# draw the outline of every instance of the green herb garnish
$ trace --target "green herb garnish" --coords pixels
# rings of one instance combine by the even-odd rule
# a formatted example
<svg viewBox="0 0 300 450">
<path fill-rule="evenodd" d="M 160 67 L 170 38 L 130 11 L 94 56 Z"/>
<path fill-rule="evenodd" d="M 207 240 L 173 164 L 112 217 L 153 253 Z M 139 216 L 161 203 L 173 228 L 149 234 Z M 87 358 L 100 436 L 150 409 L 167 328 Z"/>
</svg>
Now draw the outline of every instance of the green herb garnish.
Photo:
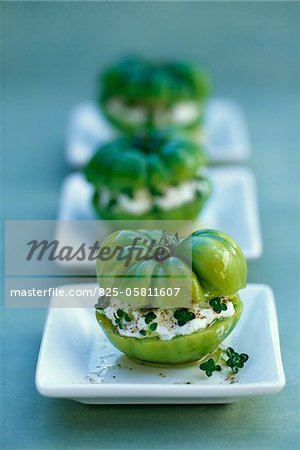
<svg viewBox="0 0 300 450">
<path fill-rule="evenodd" d="M 156 330 L 158 325 L 156 324 L 158 323 L 153 322 L 155 323 L 150 324 L 149 328 L 152 332 Z"/>
<path fill-rule="evenodd" d="M 222 300 L 218 297 L 216 297 L 209 301 L 210 306 L 212 306 L 213 310 L 217 313 L 221 313 L 222 309 L 223 311 L 227 310 L 227 305 L 221 301 Z"/>
<path fill-rule="evenodd" d="M 116 325 L 119 326 L 120 329 L 123 329 L 123 324 L 124 320 L 127 322 L 131 322 L 131 318 L 130 317 L 126 312 L 121 309 L 118 309 L 116 312 L 116 314 L 114 314 L 115 320 Z"/>
<path fill-rule="evenodd" d="M 151 311 L 146 314 L 144 319 L 146 324 L 148 325 L 147 331 L 153 332 L 157 329 L 158 324 L 152 321 L 155 320 L 157 316 L 156 315 L 153 311 Z M 148 332 L 145 330 L 140 330 L 140 332 L 144 337 L 147 333 Z"/>
<path fill-rule="evenodd" d="M 187 310 L 189 309 L 186 308 L 180 308 L 175 311 L 174 314 L 175 319 L 177 319 L 177 322 L 179 326 L 184 326 L 187 322 L 192 320 L 195 318 L 195 314 Z"/>
<path fill-rule="evenodd" d="M 200 366 L 199 366 L 201 370 L 205 371 L 206 375 L 209 377 L 211 377 L 214 371 L 221 371 L 221 366 L 215 363 L 212 357 L 209 360 L 205 362 L 200 364 Z"/>
<path fill-rule="evenodd" d="M 244 367 L 245 362 L 250 358 L 247 354 L 243 353 L 240 354 L 234 351 L 234 349 L 230 347 L 228 347 L 226 351 L 227 354 L 229 358 L 226 362 L 226 363 L 231 369 L 233 373 L 238 373 L 239 370 Z"/>
<path fill-rule="evenodd" d="M 145 323 L 148 324 L 154 320 L 155 320 L 157 316 L 156 316 L 154 312 L 148 312 L 145 317 Z"/>
<path fill-rule="evenodd" d="M 123 329 L 122 319 L 120 318 L 115 314 L 114 313 L 115 320 L 115 324 L 121 329 Z"/>
<path fill-rule="evenodd" d="M 124 314 L 124 318 L 127 322 L 131 322 L 131 319 L 129 315 L 125 312 Z"/>
</svg>

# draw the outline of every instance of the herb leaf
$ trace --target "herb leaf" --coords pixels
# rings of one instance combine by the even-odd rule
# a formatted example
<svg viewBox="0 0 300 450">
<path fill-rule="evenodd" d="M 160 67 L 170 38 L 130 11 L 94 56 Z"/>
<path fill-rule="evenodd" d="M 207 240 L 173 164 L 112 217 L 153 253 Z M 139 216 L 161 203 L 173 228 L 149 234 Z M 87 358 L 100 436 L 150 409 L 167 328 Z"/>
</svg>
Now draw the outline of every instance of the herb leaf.
<svg viewBox="0 0 300 450">
<path fill-rule="evenodd" d="M 119 318 L 120 316 L 120 318 L 124 316 L 124 311 L 120 309 L 118 309 L 116 313 Z"/>
<path fill-rule="evenodd" d="M 121 329 L 123 329 L 124 321 L 124 320 L 127 322 L 131 322 L 131 320 L 130 316 L 126 312 L 121 309 L 118 309 L 114 315 L 115 319 L 115 324 Z"/>
<path fill-rule="evenodd" d="M 217 366 L 215 363 L 212 357 L 209 360 L 205 362 L 200 364 L 200 366 L 199 366 L 201 370 L 205 371 L 206 375 L 209 377 L 211 377 L 214 371 L 221 371 L 221 366 L 217 364 Z"/>
<path fill-rule="evenodd" d="M 221 298 L 217 297 L 209 301 L 210 307 L 211 305 L 213 309 L 216 313 L 220 314 L 222 310 L 227 310 L 227 305 L 221 301 Z"/>
<path fill-rule="evenodd" d="M 128 315 L 125 311 L 124 316 L 125 321 L 130 322 L 131 322 L 131 319 L 129 315 Z"/>
<path fill-rule="evenodd" d="M 234 351 L 234 349 L 230 347 L 228 347 L 226 351 L 228 358 L 227 362 L 226 363 L 231 369 L 233 373 L 238 373 L 239 370 L 244 367 L 245 362 L 250 358 L 247 354 L 243 353 L 240 354 Z"/>
<path fill-rule="evenodd" d="M 145 323 L 148 324 L 154 320 L 155 320 L 157 316 L 156 316 L 154 312 L 148 312 L 145 317 Z"/>
<path fill-rule="evenodd" d="M 209 303 L 210 305 L 214 311 L 218 314 L 223 311 L 226 311 L 227 307 L 227 305 L 221 301 L 220 297 L 216 297 L 209 301 Z"/>
<path fill-rule="evenodd" d="M 115 314 L 114 313 L 115 320 L 115 324 L 121 329 L 123 329 L 122 320 Z"/>
<path fill-rule="evenodd" d="M 174 318 L 176 319 L 179 326 L 184 326 L 187 322 L 192 320 L 195 318 L 195 314 L 191 312 L 186 308 L 179 308 L 181 309 L 177 309 L 174 313 Z"/>
<path fill-rule="evenodd" d="M 156 324 L 158 323 L 153 322 L 155 323 L 150 324 L 149 328 L 152 332 L 156 330 L 158 325 Z"/>
</svg>

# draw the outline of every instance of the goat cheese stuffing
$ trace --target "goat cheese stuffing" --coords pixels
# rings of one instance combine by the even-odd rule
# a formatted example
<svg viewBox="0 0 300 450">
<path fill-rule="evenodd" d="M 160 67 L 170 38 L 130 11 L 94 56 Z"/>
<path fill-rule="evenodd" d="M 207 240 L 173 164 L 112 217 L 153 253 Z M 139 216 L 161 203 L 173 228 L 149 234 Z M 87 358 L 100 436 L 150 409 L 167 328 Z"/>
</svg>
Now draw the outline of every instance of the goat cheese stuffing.
<svg viewBox="0 0 300 450">
<path fill-rule="evenodd" d="M 107 317 L 117 329 L 119 334 L 123 336 L 143 339 L 149 337 L 158 337 L 162 340 L 169 340 L 177 336 L 184 335 L 188 335 L 206 328 L 217 319 L 234 316 L 235 310 L 233 304 L 229 299 L 223 297 L 222 302 L 227 305 L 227 309 L 217 313 L 206 303 L 200 303 L 194 304 L 190 309 L 184 309 L 187 314 L 190 314 L 190 318 L 186 321 L 180 323 L 179 314 L 183 309 L 134 309 L 122 302 L 113 298 L 109 300 L 109 305 L 102 309 L 101 313 Z"/>
<path fill-rule="evenodd" d="M 108 113 L 117 118 L 122 120 L 126 120 L 127 123 L 134 126 L 142 125 L 146 122 L 147 118 L 147 114 L 146 110 L 142 107 L 136 106 L 127 106 L 123 101 L 116 98 L 113 98 L 107 102 L 106 106 Z"/>
<path fill-rule="evenodd" d="M 130 197 L 123 193 L 115 194 L 106 188 L 102 188 L 99 192 L 99 200 L 100 206 L 106 207 L 113 198 L 115 201 L 115 208 L 138 215 L 150 211 L 153 207 L 157 207 L 163 210 L 167 211 L 180 206 L 183 204 L 193 201 L 197 194 L 198 193 L 206 193 L 209 188 L 209 182 L 205 179 L 201 180 L 192 180 L 183 182 L 176 186 L 171 186 L 167 188 L 159 195 L 152 195 L 150 191 L 146 189 L 140 189 L 136 191 L 132 197 Z"/>
<path fill-rule="evenodd" d="M 169 108 L 156 108 L 152 113 L 152 120 L 154 120 L 155 124 L 159 126 L 161 125 L 165 126 L 170 124 L 184 126 L 196 121 L 202 110 L 202 106 L 199 102 L 193 101 L 182 101 Z M 140 105 L 129 105 L 120 98 L 112 98 L 106 102 L 106 108 L 109 114 L 117 118 L 117 119 L 126 121 L 128 124 L 133 126 L 144 125 L 150 118 L 148 110 L 144 107 Z"/>
</svg>

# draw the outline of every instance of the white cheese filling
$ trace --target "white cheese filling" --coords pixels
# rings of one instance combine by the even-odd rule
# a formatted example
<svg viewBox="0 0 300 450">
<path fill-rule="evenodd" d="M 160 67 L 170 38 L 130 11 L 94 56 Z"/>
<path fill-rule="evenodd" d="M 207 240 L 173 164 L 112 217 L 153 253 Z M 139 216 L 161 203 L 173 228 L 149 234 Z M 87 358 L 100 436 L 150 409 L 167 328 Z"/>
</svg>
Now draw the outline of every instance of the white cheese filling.
<svg viewBox="0 0 300 450">
<path fill-rule="evenodd" d="M 148 212 L 155 206 L 156 206 L 163 210 L 168 211 L 180 206 L 183 204 L 193 201 L 196 196 L 197 192 L 207 193 L 209 186 L 208 182 L 204 179 L 202 180 L 194 180 L 186 181 L 176 186 L 171 186 L 165 189 L 162 195 L 157 195 L 153 196 L 149 190 L 145 189 L 140 189 L 135 192 L 133 198 L 123 193 L 115 195 L 106 188 L 102 188 L 99 192 L 99 201 L 100 207 L 106 207 L 111 199 L 115 198 L 117 208 L 130 213 L 138 215 Z"/>
<path fill-rule="evenodd" d="M 185 203 L 188 203 L 194 200 L 197 192 L 207 192 L 208 186 L 207 181 L 203 180 L 193 180 L 184 182 L 177 186 L 169 187 L 165 190 L 164 195 L 155 197 L 154 203 L 162 209 L 167 211 L 180 206 Z"/>
<path fill-rule="evenodd" d="M 194 313 L 195 317 L 180 327 L 177 320 L 174 316 L 175 309 L 132 309 L 127 305 L 116 299 L 110 299 L 110 305 L 102 310 L 103 314 L 110 320 L 117 329 L 120 335 L 128 337 L 142 338 L 152 337 L 156 336 L 163 340 L 169 340 L 177 336 L 188 335 L 206 328 L 214 321 L 221 318 L 232 317 L 235 312 L 232 302 L 225 298 L 222 298 L 222 302 L 226 303 L 227 309 L 218 314 L 207 304 L 195 304 L 187 310 Z M 121 326 L 116 322 L 116 313 L 118 309 L 122 310 L 128 314 L 131 320 L 130 322 L 123 320 Z M 148 325 L 144 320 L 149 311 L 154 312 L 156 317 Z M 154 323 L 158 324 L 154 332 L 150 330 L 149 326 Z M 141 331 L 146 334 L 141 334 Z"/>
<path fill-rule="evenodd" d="M 139 189 L 135 194 L 134 198 L 130 198 L 127 194 L 118 194 L 116 199 L 121 209 L 122 209 L 133 214 L 142 214 L 148 212 L 152 207 L 152 200 L 151 195 L 148 191 L 144 189 Z"/>
<path fill-rule="evenodd" d="M 181 101 L 167 109 L 158 108 L 152 112 L 153 119 L 156 125 L 166 125 L 171 124 L 184 126 L 194 122 L 201 113 L 201 103 L 194 101 Z M 145 124 L 150 117 L 149 112 L 144 106 L 129 106 L 121 98 L 112 98 L 107 101 L 106 108 L 109 114 L 134 126 Z"/>
<path fill-rule="evenodd" d="M 125 120 L 128 123 L 132 125 L 142 125 L 146 123 L 147 119 L 147 112 L 145 108 L 136 106 L 128 106 L 121 100 L 117 98 L 112 98 L 106 102 L 106 107 L 109 114 L 121 120 Z"/>
<path fill-rule="evenodd" d="M 172 110 L 172 121 L 177 124 L 183 125 L 187 125 L 195 121 L 199 115 L 201 111 L 201 106 L 198 102 L 192 101 L 188 101 L 184 102 L 181 102 L 173 107 Z"/>
</svg>

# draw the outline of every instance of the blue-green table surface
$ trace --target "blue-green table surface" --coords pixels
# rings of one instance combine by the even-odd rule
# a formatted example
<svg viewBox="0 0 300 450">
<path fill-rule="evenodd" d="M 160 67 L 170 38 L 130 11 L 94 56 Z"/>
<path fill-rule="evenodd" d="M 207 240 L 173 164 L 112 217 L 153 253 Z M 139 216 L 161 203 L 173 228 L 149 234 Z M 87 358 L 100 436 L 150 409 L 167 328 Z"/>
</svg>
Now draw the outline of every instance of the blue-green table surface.
<svg viewBox="0 0 300 450">
<path fill-rule="evenodd" d="M 7 449 L 146 449 L 150 448 L 169 449 L 217 448 L 246 449 L 296 449 L 299 444 L 299 422 L 297 418 L 297 401 L 299 394 L 299 218 L 299 115 L 299 79 L 300 5 L 296 2 L 156 3 L 2 2 L 2 125 L 4 218 L 13 219 L 55 219 L 62 180 L 69 170 L 64 160 L 63 138 L 68 111 L 75 103 L 94 97 L 96 72 L 123 52 L 135 51 L 154 56 L 183 57 L 200 61 L 209 68 L 214 78 L 215 95 L 236 99 L 246 112 L 254 152 L 249 163 L 257 177 L 264 250 L 262 258 L 249 264 L 249 281 L 270 284 L 276 295 L 287 387 L 276 396 L 254 398 L 232 405 L 200 406 L 86 406 L 70 401 L 44 398 L 35 391 L 34 374 L 46 314 L 45 310 L 3 310 L 1 314 L 1 430 L 0 447 Z"/>
</svg>

